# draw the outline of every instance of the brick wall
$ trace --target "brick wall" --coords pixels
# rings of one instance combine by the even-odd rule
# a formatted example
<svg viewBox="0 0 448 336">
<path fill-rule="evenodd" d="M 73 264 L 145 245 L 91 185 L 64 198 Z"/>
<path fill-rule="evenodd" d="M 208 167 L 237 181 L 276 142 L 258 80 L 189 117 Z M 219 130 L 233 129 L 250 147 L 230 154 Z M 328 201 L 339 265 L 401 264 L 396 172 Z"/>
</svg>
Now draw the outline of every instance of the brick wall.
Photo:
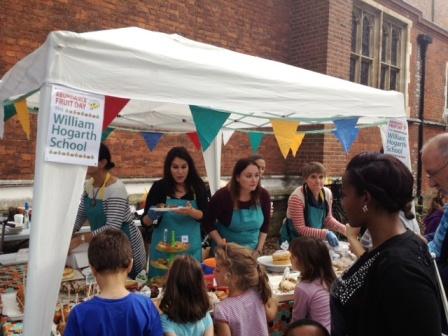
<svg viewBox="0 0 448 336">
<path fill-rule="evenodd" d="M 289 58 L 288 62 L 293 65 L 322 73 L 326 73 L 327 57 L 328 26 L 329 18 L 329 4 L 327 0 L 294 0 L 292 4 L 291 13 L 291 38 L 289 50 Z"/>
<path fill-rule="evenodd" d="M 106 1 L 82 0 L 31 1 L 26 3 L 21 1 L 3 0 L 0 4 L 0 44 L 4 52 L 0 53 L 0 77 L 19 60 L 31 52 L 43 43 L 48 33 L 53 30 L 68 30 L 80 32 L 129 26 L 136 26 L 152 30 L 180 34 L 188 38 L 228 48 L 240 52 L 285 62 L 289 56 L 290 25 L 290 1 L 256 0 L 252 1 L 220 0 L 209 1 L 203 0 L 174 0 L 130 1 L 110 0 Z M 107 141 L 110 145 L 118 167 L 116 173 L 123 177 L 152 177 L 161 175 L 164 155 L 169 148 L 176 145 L 186 145 L 193 155 L 202 173 L 205 173 L 202 155 L 193 146 L 186 136 L 165 136 L 154 152 L 150 153 L 139 134 L 116 132 Z M 0 141 L 0 179 L 32 179 L 34 171 L 35 122 L 33 122 L 32 141 L 27 140 L 15 117 L 5 124 L 6 131 L 4 140 Z M 247 137 L 243 134 L 234 134 L 228 145 L 223 148 L 223 174 L 230 174 L 233 164 L 237 158 L 250 154 L 250 148 Z M 263 140 L 260 152 L 268 159 L 268 174 L 283 174 L 285 164 L 272 136 Z"/>
<path fill-rule="evenodd" d="M 260 0 L 248 1 L 226 0 L 187 0 L 119 1 L 69 0 L 24 2 L 9 0 L 2 0 L 0 4 L 0 43 L 4 51 L 0 55 L 0 76 L 4 74 L 13 64 L 39 46 L 51 30 L 70 30 L 79 32 L 128 26 L 137 26 L 153 30 L 181 34 L 192 39 L 225 47 L 233 50 L 276 60 L 342 78 L 348 79 L 351 35 L 351 16 L 353 0 Z M 428 50 L 427 86 L 425 92 L 425 116 L 428 120 L 440 122 L 444 105 L 445 65 L 448 60 L 448 45 L 447 34 L 432 28 L 421 22 L 421 12 L 412 9 L 399 0 L 378 0 L 377 2 L 412 20 L 409 101 L 410 117 L 416 117 L 418 109 L 417 35 L 421 33 L 430 34 L 434 39 Z M 367 150 L 378 150 L 381 145 L 378 128 L 362 129 L 349 155 L 345 155 L 341 146 L 331 134 L 306 136 L 296 158 L 284 160 L 272 135 L 264 138 L 260 151 L 267 161 L 267 174 L 298 174 L 304 162 L 315 160 L 324 162 L 331 176 L 341 175 L 347 161 L 356 153 Z M 127 132 L 115 132 L 107 140 L 117 165 L 117 174 L 123 177 L 155 177 L 161 175 L 164 155 L 171 146 L 184 145 L 192 152 L 200 171 L 204 174 L 204 165 L 201 153 L 195 149 L 186 136 L 165 136 L 155 151 L 150 152 L 139 135 Z M 33 179 L 35 142 L 27 140 L 16 119 L 12 118 L 6 125 L 5 139 L 0 142 L 0 179 Z M 236 132 L 223 149 L 222 174 L 229 175 L 236 159 L 250 154 L 250 147 L 246 134 Z M 417 127 L 410 124 L 411 154 L 414 168 L 417 155 L 416 141 Z M 441 132 L 441 128 L 427 127 L 425 137 Z M 35 139 L 35 117 L 33 117 L 32 138 Z"/>
</svg>

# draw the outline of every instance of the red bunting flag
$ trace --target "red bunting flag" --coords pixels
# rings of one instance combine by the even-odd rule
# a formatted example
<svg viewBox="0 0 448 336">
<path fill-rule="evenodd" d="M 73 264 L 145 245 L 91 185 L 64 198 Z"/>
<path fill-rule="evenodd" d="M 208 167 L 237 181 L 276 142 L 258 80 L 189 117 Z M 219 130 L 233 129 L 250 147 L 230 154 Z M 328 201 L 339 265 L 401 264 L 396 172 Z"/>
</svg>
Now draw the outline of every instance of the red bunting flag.
<svg viewBox="0 0 448 336">
<path fill-rule="evenodd" d="M 195 145 L 196 149 L 200 150 L 201 148 L 201 146 L 198 134 L 196 133 L 198 132 L 193 132 L 191 133 L 187 133 L 187 135 L 193 143 Z"/>
<path fill-rule="evenodd" d="M 103 123 L 103 130 L 105 130 L 111 123 L 124 107 L 129 101 L 129 99 L 109 96 L 105 96 L 105 107 Z"/>
</svg>

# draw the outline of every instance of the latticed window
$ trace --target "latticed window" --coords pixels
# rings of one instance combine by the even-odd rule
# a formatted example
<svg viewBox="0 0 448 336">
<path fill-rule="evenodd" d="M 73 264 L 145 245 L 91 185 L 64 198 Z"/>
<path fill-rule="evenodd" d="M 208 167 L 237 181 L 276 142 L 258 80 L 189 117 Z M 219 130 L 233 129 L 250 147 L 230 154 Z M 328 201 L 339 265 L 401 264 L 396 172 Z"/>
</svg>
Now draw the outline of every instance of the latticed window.
<svg viewBox="0 0 448 336">
<path fill-rule="evenodd" d="M 356 82 L 366 85 L 388 90 L 404 91 L 404 76 L 406 29 L 405 24 L 379 10 L 360 2 L 354 5 L 352 20 L 352 34 L 350 68 L 350 80 Z"/>
</svg>

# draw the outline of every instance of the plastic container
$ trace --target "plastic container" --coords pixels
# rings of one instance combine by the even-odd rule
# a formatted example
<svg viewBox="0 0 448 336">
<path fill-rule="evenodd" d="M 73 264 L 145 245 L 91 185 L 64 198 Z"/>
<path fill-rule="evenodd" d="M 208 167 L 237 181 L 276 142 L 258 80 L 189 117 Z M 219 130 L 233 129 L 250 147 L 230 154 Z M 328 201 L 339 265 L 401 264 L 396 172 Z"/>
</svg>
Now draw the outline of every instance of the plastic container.
<svg viewBox="0 0 448 336">
<path fill-rule="evenodd" d="M 216 266 L 216 262 L 215 258 L 206 258 L 201 265 L 203 272 L 205 275 L 212 274 Z"/>
</svg>

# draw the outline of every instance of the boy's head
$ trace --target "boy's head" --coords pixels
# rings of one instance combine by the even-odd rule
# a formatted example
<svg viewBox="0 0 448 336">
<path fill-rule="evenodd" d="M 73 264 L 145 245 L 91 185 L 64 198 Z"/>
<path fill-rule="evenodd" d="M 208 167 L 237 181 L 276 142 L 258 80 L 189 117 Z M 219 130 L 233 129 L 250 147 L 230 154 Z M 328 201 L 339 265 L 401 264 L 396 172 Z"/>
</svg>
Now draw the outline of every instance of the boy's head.
<svg viewBox="0 0 448 336">
<path fill-rule="evenodd" d="M 284 335 L 287 336 L 330 336 L 328 330 L 319 323 L 313 320 L 307 319 L 301 319 L 290 324 L 287 329 Z"/>
<path fill-rule="evenodd" d="M 117 273 L 125 271 L 129 272 L 132 267 L 132 249 L 129 240 L 125 234 L 117 230 L 108 229 L 93 237 L 89 245 L 88 252 L 88 257 L 89 263 L 94 271 L 100 274 L 113 273 Z"/>
</svg>

